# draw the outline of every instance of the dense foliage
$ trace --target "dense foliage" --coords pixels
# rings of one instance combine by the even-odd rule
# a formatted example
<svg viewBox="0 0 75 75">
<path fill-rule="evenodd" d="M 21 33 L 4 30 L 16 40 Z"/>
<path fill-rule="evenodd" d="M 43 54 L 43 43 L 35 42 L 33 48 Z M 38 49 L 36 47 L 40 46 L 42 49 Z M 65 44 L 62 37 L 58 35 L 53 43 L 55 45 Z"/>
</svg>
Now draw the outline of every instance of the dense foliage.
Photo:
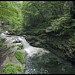
<svg viewBox="0 0 75 75">
<path fill-rule="evenodd" d="M 38 32 L 45 31 L 47 27 L 52 27 L 51 30 L 53 27 L 54 26 L 55 28 L 55 25 L 50 24 L 52 23 L 51 22 L 57 19 L 62 17 L 65 18 L 64 15 L 64 10 L 65 12 L 64 5 L 66 2 L 62 1 L 63 2 L 59 1 L 53 1 L 55 2 L 51 1 L 31 1 L 33 2 L 29 1 L 30 2 L 23 2 L 23 24 L 24 30 L 29 30 L 27 29 L 32 30 L 33 30 L 34 33 L 34 27 L 36 31 L 37 27 L 39 29 L 35 32 Z M 69 10 L 67 6 L 66 9 L 67 10 Z M 55 29 L 59 28 L 59 24 L 58 27 Z M 62 19 L 59 20 L 62 21 Z"/>
<path fill-rule="evenodd" d="M 16 1 L 7 1 L 3 2 L 5 1 L 0 1 L 0 21 L 8 22 L 9 26 L 8 26 L 4 29 L 12 32 L 12 33 L 15 32 L 19 31 L 21 29 L 22 21 L 21 7 L 21 3 L 20 3 Z"/>
<path fill-rule="evenodd" d="M 68 29 L 67 30 L 71 28 L 72 27 L 74 26 L 72 25 L 73 26 L 69 25 L 75 20 L 70 19 L 73 18 L 74 8 L 74 2 L 70 1 L 25 1 L 21 2 L 17 1 L 0 1 L 0 6 L 1 4 L 0 10 L 3 10 L 0 13 L 1 13 L 0 16 L 1 21 L 5 21 L 9 22 L 9 27 L 8 25 L 6 29 L 10 31 L 11 34 L 22 34 L 26 33 L 26 31 L 30 32 L 33 31 L 33 33 L 39 33 L 39 34 L 43 32 L 44 31 L 45 33 L 48 28 L 48 32 L 53 32 L 51 31 L 58 32 L 63 32 L 63 35 L 66 31 L 64 30 Z M 37 32 L 34 32 L 35 30 Z M 30 31 L 27 30 L 32 30 Z M 38 27 L 38 31 L 37 29 Z"/>
<path fill-rule="evenodd" d="M 0 25 L 0 30 L 5 30 L 9 31 L 9 34 L 22 35 L 30 35 L 29 40 L 32 45 L 33 43 L 33 46 L 38 45 L 36 46 L 41 47 L 51 51 L 52 52 L 56 55 L 64 59 L 66 59 L 72 62 L 73 63 L 75 63 L 75 1 L 21 1 L 23 2 L 17 1 L 0 1 L 0 23 L 1 25 L 1 21 L 9 23 L 7 25 L 5 24 L 7 26 L 2 26 Z M 16 52 L 15 55 L 16 57 L 22 64 L 25 63 L 24 59 L 24 55 L 20 52 Z M 7 48 L 5 48 L 4 41 L 3 39 L 3 42 L 1 38 L 0 43 L 0 50 L 4 50 L 4 47 L 7 51 Z M 7 71 L 6 70 L 10 69 L 10 67 L 6 69 L 5 69 L 5 73 L 7 73 Z M 21 47 L 17 48 L 21 50 Z M 12 69 L 14 69 L 13 67 Z"/>
<path fill-rule="evenodd" d="M 74 10 L 74 5 L 73 3 L 75 2 L 69 1 L 32 1 L 32 2 L 30 1 L 28 2 L 23 2 L 23 12 L 22 10 L 23 14 L 23 30 L 31 34 L 31 32 L 32 30 L 32 33 L 38 34 L 39 32 L 39 34 L 45 32 L 56 32 L 60 35 L 68 34 L 67 33 L 68 31 L 71 32 L 70 29 L 74 27 L 74 24 L 71 25 L 71 23 L 74 23 L 73 15 L 75 8 Z M 29 29 L 30 31 L 28 31 Z"/>
</svg>

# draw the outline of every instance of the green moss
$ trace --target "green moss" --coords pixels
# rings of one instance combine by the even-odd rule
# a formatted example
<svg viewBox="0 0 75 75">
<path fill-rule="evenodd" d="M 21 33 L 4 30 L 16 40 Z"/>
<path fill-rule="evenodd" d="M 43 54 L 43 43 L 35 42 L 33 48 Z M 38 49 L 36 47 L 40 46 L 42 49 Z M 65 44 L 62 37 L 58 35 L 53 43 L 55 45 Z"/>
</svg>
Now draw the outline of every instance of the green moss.
<svg viewBox="0 0 75 75">
<path fill-rule="evenodd" d="M 16 52 L 15 55 L 18 60 L 23 64 L 25 63 L 25 54 L 21 52 Z"/>
<path fill-rule="evenodd" d="M 2 69 L 3 74 L 18 74 L 22 72 L 22 67 L 19 65 L 11 63 L 8 63 L 4 65 L 3 70 Z"/>
</svg>

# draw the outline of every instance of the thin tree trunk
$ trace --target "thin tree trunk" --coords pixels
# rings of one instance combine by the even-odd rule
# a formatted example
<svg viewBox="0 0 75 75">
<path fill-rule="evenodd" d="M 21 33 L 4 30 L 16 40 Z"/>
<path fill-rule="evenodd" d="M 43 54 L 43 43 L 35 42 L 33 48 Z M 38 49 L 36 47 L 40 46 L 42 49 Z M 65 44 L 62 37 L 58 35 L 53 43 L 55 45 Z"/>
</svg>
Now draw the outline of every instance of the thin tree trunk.
<svg viewBox="0 0 75 75">
<path fill-rule="evenodd" d="M 34 2 L 33 4 L 39 12 L 40 13 L 42 17 L 44 22 L 46 21 L 45 17 L 44 16 L 40 10 L 37 6 L 37 4 L 36 6 Z"/>
</svg>

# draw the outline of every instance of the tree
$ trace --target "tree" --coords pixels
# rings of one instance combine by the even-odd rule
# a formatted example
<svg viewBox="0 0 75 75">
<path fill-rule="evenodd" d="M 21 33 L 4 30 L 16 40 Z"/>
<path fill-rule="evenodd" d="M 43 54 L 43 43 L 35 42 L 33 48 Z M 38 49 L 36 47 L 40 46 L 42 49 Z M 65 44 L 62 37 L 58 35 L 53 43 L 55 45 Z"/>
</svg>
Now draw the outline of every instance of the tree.
<svg viewBox="0 0 75 75">
<path fill-rule="evenodd" d="M 0 19 L 1 21 L 5 21 L 9 22 L 10 25 L 6 28 L 9 32 L 10 31 L 14 32 L 15 29 L 16 33 L 18 29 L 21 28 L 22 20 L 21 8 L 21 4 L 23 4 L 18 2 L 19 1 L 0 1 Z"/>
<path fill-rule="evenodd" d="M 61 17 L 64 13 L 63 14 L 64 10 L 63 12 L 64 8 L 63 7 L 65 2 L 64 1 L 60 2 L 62 1 L 53 1 L 55 2 L 51 1 L 31 1 L 25 2 L 24 0 L 22 9 L 23 17 L 23 29 L 24 31 L 31 30 L 34 32 L 36 30 L 38 31 L 36 32 L 41 32 L 41 30 L 44 30 L 48 27 L 46 26 L 51 26 L 51 22 L 56 19 Z M 40 30 L 37 30 L 38 26 Z"/>
</svg>

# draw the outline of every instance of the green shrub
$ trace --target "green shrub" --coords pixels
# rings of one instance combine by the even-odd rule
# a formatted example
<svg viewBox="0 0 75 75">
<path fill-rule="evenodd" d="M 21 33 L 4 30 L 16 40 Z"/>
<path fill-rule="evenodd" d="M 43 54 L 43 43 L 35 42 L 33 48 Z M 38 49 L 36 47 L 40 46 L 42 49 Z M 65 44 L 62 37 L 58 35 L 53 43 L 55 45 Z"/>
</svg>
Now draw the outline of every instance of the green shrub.
<svg viewBox="0 0 75 75">
<path fill-rule="evenodd" d="M 18 74 L 22 72 L 22 67 L 19 65 L 11 63 L 8 63 L 4 65 L 3 70 L 2 69 L 3 74 Z"/>
<path fill-rule="evenodd" d="M 21 52 L 16 52 L 15 55 L 18 60 L 23 64 L 25 63 L 25 54 Z"/>
<path fill-rule="evenodd" d="M 52 21 L 51 24 L 51 26 L 46 29 L 47 32 L 56 31 L 61 30 L 65 30 L 71 27 L 70 22 L 71 24 L 71 19 L 69 15 L 67 14 L 66 14 L 61 17 Z M 61 31 L 59 31 L 59 32 L 60 32 Z"/>
</svg>

